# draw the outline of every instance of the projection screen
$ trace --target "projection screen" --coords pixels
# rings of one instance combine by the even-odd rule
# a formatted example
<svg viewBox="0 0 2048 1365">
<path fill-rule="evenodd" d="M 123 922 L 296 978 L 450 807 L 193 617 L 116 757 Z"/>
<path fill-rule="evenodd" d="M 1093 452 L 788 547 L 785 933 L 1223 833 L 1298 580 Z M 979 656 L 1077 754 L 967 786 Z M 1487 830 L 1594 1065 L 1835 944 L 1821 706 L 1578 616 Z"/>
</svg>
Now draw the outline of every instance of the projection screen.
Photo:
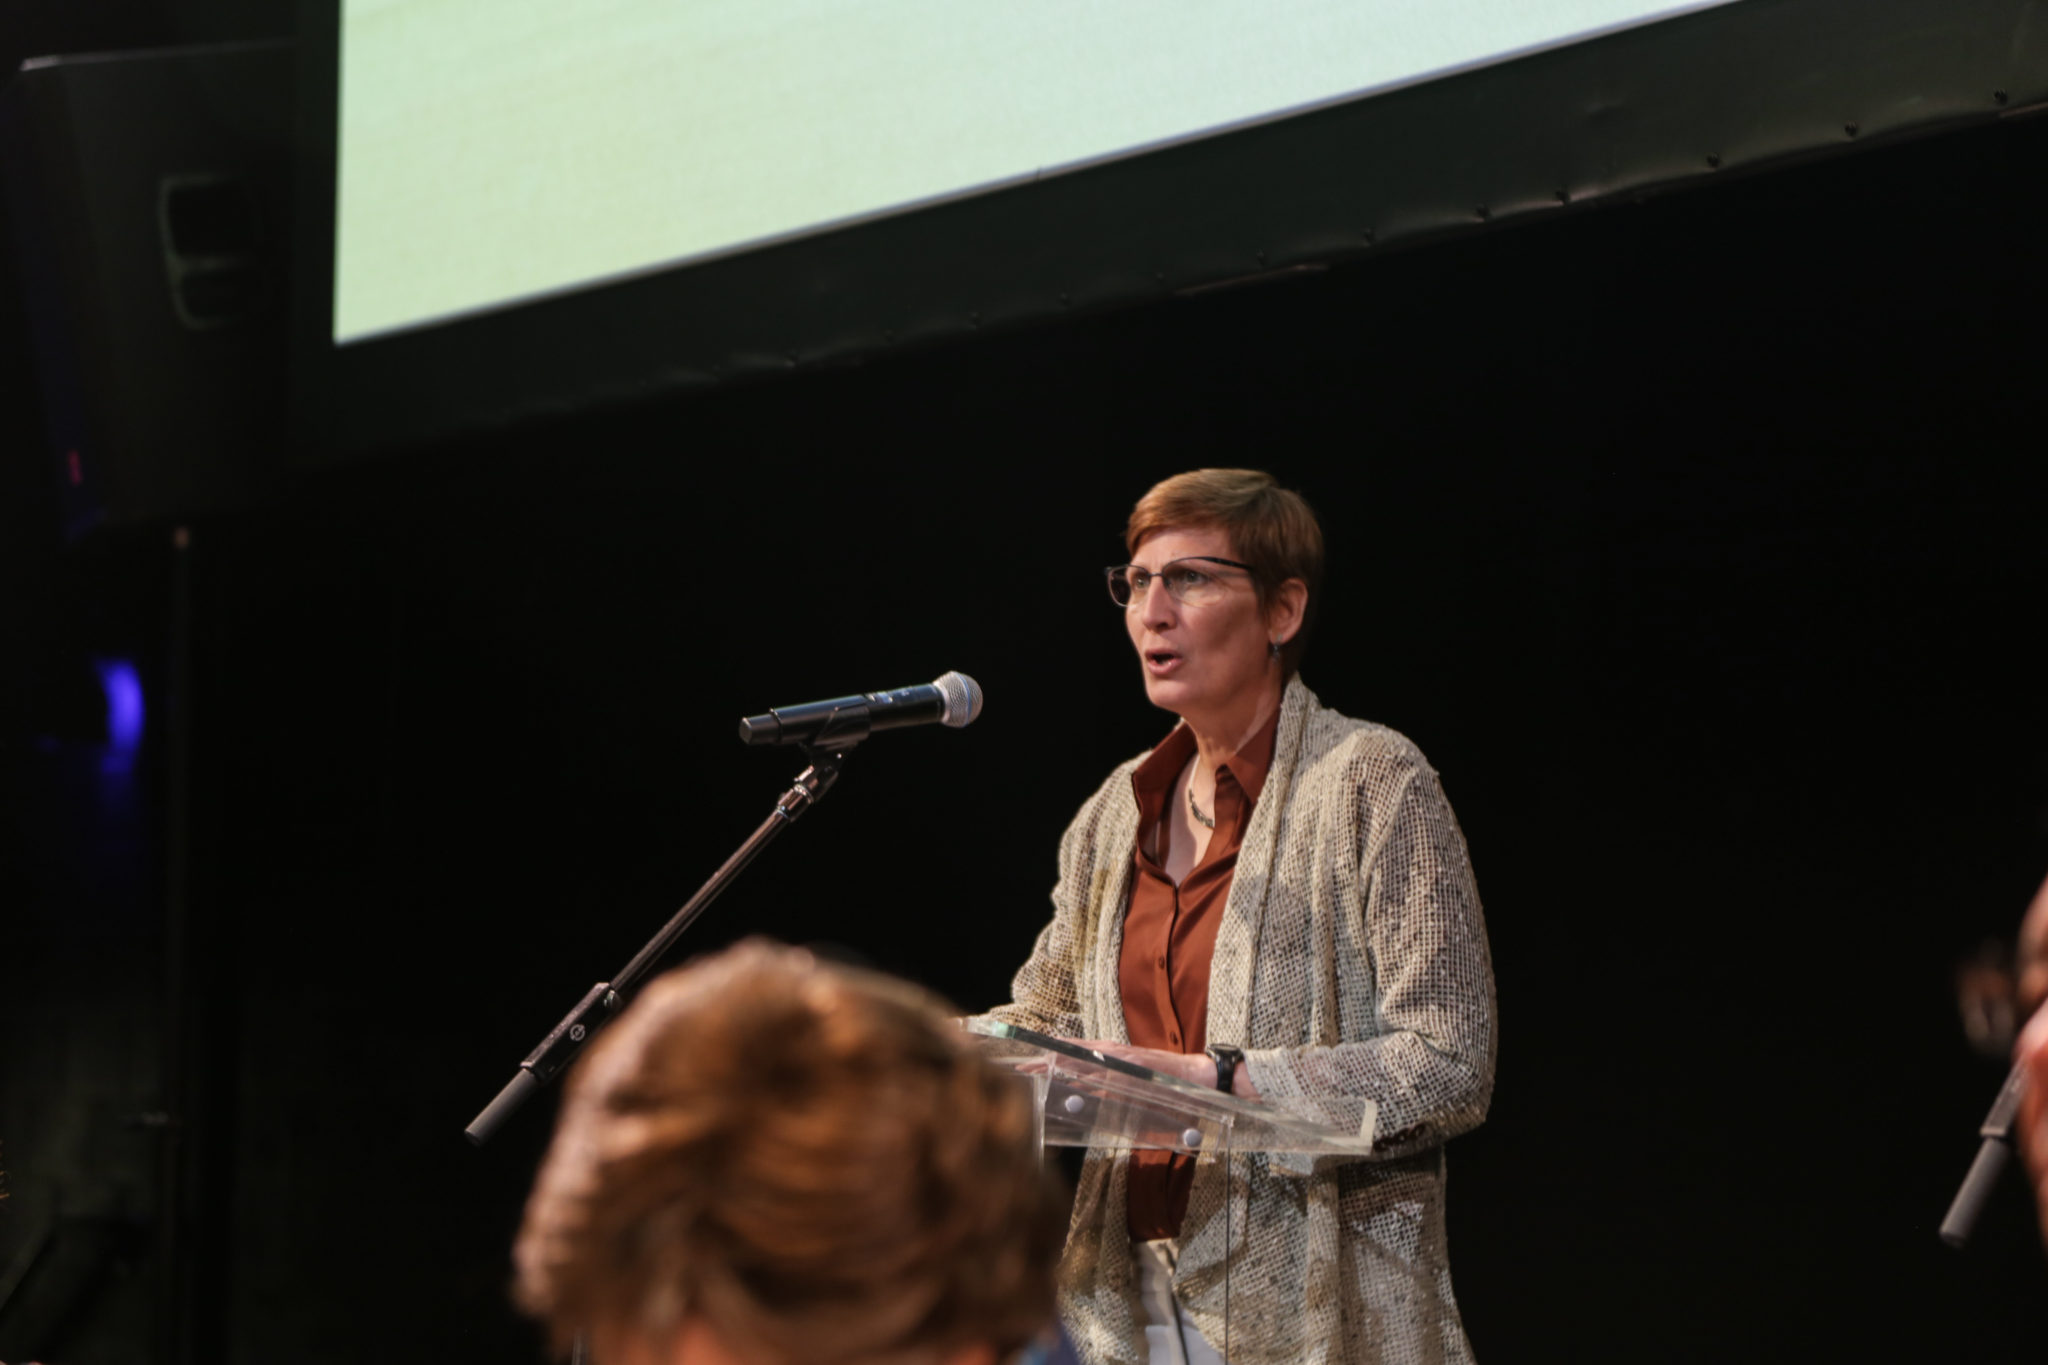
<svg viewBox="0 0 2048 1365">
<path fill-rule="evenodd" d="M 1447 235 L 1501 228 L 1906 136 L 2048 108 L 2048 29 L 2030 0 L 947 0 L 302 0 L 292 384 L 296 460 L 316 464 L 435 442 L 535 418 L 863 359 L 1012 326 L 1312 270 L 1350 268 Z"/>
<path fill-rule="evenodd" d="M 346 342 L 729 253 L 1257 124 L 1733 0 L 995 0 L 584 0 L 347 0 L 343 3 L 333 338 Z"/>
</svg>

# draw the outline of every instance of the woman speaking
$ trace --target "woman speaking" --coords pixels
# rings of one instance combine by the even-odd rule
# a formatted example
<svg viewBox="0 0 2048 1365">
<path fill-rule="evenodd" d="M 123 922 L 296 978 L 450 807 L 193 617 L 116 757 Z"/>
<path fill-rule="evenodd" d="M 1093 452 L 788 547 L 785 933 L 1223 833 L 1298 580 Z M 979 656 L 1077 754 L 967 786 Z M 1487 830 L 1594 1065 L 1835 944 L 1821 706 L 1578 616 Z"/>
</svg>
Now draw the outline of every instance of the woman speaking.
<svg viewBox="0 0 2048 1365">
<path fill-rule="evenodd" d="M 1063 836 L 1052 918 L 993 1018 L 1096 1045 L 1158 1071 L 1274 1104 L 1366 1098 L 1378 1105 L 1373 1157 L 1319 1161 L 1309 1176 L 1282 1174 L 1261 1154 L 1206 1165 L 1170 1153 L 1089 1154 L 1061 1268 L 1061 1309 L 1084 1362 L 1204 1365 L 1227 1348 L 1231 1365 L 1469 1360 L 1447 1266 L 1443 1142 L 1483 1120 L 1495 1070 L 1494 991 L 1482 913 L 1461 833 L 1430 765 L 1400 733 L 1325 709 L 1296 675 L 1320 588 L 1323 536 L 1306 501 L 1255 470 L 1200 470 L 1164 480 L 1138 501 L 1125 532 L 1130 562 L 1106 571 L 1152 702 L 1181 718 L 1154 750 L 1115 769 Z"/>
</svg>

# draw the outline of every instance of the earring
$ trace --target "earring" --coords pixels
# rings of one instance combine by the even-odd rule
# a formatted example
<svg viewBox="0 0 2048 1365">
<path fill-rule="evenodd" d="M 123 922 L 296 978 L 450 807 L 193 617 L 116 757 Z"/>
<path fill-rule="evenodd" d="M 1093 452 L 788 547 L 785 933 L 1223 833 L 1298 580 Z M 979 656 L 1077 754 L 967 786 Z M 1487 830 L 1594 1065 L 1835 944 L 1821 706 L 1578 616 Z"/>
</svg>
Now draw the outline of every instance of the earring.
<svg viewBox="0 0 2048 1365">
<path fill-rule="evenodd" d="M 1277 640 L 1273 640 L 1269 642 L 1269 653 L 1270 657 L 1276 660 L 1281 657 L 1282 649 L 1281 643 Z"/>
</svg>

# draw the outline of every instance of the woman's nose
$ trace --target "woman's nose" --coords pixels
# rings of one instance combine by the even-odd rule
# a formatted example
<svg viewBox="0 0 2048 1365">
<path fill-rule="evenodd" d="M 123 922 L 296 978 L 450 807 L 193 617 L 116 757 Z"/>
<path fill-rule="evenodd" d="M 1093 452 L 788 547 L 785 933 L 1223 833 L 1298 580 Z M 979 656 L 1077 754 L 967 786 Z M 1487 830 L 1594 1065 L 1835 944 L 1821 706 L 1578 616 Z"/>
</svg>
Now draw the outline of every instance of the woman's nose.
<svg viewBox="0 0 2048 1365">
<path fill-rule="evenodd" d="M 1172 623 L 1177 604 L 1166 587 L 1163 578 L 1155 577 L 1147 584 L 1142 600 L 1139 605 L 1141 622 L 1149 627 L 1167 626 Z"/>
</svg>

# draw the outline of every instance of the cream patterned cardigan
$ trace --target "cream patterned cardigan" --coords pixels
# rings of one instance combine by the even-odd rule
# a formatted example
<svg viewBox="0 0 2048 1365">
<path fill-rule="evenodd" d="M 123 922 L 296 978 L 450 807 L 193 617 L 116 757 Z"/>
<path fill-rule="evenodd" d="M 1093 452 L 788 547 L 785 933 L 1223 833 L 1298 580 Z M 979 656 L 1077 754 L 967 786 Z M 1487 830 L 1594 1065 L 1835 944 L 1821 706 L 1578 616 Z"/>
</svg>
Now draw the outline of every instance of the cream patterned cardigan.
<svg viewBox="0 0 2048 1365">
<path fill-rule="evenodd" d="M 1378 1103 L 1375 1156 L 1319 1160 L 1309 1175 L 1284 1174 L 1263 1154 L 1229 1161 L 1231 1269 L 1225 1327 L 1223 1167 L 1209 1161 L 1199 1166 L 1182 1232 L 1175 1292 L 1196 1324 L 1233 1365 L 1349 1365 L 1470 1361 L 1447 1266 L 1442 1142 L 1484 1119 L 1495 1065 L 1494 988 L 1482 914 L 1463 838 L 1433 770 L 1405 736 L 1325 709 L 1297 677 L 1285 689 L 1272 764 L 1241 848 L 1211 964 L 1207 1039 L 1243 1045 L 1250 1078 L 1264 1098 L 1283 1107 L 1362 1096 Z M 1053 918 L 1013 982 L 1013 1001 L 988 1016 L 1056 1035 L 1128 1040 L 1116 973 L 1138 824 L 1130 773 L 1143 756 L 1121 765 L 1081 810 L 1062 839 Z M 1124 1214 L 1125 1162 L 1094 1153 L 1085 1162 L 1061 1273 L 1061 1309 L 1086 1365 L 1146 1365 Z"/>
</svg>

